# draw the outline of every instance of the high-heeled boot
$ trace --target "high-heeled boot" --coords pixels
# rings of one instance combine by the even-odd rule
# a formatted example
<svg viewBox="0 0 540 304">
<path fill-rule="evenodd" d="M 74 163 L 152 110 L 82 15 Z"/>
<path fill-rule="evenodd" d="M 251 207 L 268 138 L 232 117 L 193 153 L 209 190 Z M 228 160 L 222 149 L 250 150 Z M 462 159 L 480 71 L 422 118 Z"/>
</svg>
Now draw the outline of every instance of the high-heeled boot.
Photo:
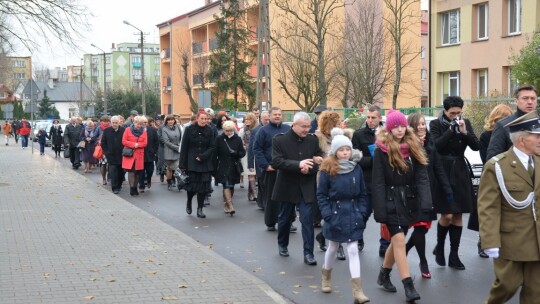
<svg viewBox="0 0 540 304">
<path fill-rule="evenodd" d="M 256 201 L 257 199 L 257 190 L 256 183 L 254 180 L 250 180 L 248 186 L 248 200 L 251 201 Z"/>
<path fill-rule="evenodd" d="M 448 233 L 450 226 L 445 227 L 438 223 L 437 226 L 437 244 L 433 251 L 433 253 L 435 256 L 436 263 L 440 266 L 446 266 L 446 264 L 444 252 L 444 248 L 446 236 Z"/>
<path fill-rule="evenodd" d="M 227 215 L 228 214 L 231 212 L 231 193 L 229 188 L 224 188 L 223 191 L 224 207 L 224 211 Z"/>
<path fill-rule="evenodd" d="M 465 266 L 463 264 L 460 260 L 458 254 L 462 232 L 463 227 L 460 226 L 450 225 L 449 233 L 450 239 L 450 246 L 451 250 L 449 255 L 448 266 L 455 269 L 460 270 L 465 270 Z"/>
</svg>

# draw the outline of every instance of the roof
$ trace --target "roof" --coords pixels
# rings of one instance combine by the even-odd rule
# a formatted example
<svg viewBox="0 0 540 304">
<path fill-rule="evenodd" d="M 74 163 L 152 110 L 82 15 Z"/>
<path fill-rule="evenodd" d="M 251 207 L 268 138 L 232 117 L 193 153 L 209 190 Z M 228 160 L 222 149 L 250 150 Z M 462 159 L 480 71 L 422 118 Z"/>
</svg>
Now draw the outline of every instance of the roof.
<svg viewBox="0 0 540 304">
<path fill-rule="evenodd" d="M 49 100 L 53 103 L 58 102 L 69 102 L 78 101 L 80 98 L 81 82 L 54 82 L 54 88 L 50 88 L 47 82 L 43 81 L 39 81 L 29 80 L 26 84 L 23 90 L 23 95 L 30 95 L 31 91 L 34 100 L 41 100 L 44 96 L 44 92 L 46 89 Z M 84 82 L 82 83 L 83 99 L 86 100 L 93 100 L 95 97 L 95 93 Z M 32 85 L 30 85 L 30 81 L 32 81 Z M 32 92 L 30 88 L 30 87 L 32 87 Z"/>
<path fill-rule="evenodd" d="M 183 14 L 179 16 L 178 16 L 166 21 L 160 23 L 156 25 L 159 28 L 166 26 L 184 18 L 187 17 L 187 14 Z"/>
</svg>

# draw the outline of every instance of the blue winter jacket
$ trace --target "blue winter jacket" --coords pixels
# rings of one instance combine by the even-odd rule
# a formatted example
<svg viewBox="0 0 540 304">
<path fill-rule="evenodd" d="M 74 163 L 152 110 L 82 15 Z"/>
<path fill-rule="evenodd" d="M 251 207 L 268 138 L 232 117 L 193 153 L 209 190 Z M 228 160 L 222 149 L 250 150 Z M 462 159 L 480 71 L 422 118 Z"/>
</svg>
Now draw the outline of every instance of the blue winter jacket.
<svg viewBox="0 0 540 304">
<path fill-rule="evenodd" d="M 354 170 L 345 174 L 338 174 L 334 177 L 323 171 L 320 172 L 319 181 L 317 189 L 317 201 L 324 221 L 323 230 L 324 237 L 330 240 L 335 241 L 340 243 L 356 241 L 362 238 L 362 231 L 365 227 L 364 216 L 367 212 L 368 198 L 362 170 L 358 164 Z"/>
<path fill-rule="evenodd" d="M 282 123 L 278 125 L 271 122 L 269 124 L 260 128 L 257 132 L 253 146 L 253 151 L 255 158 L 255 162 L 257 173 L 264 172 L 271 163 L 272 161 L 272 140 L 274 136 L 278 134 L 287 132 L 291 127 L 288 125 Z"/>
</svg>

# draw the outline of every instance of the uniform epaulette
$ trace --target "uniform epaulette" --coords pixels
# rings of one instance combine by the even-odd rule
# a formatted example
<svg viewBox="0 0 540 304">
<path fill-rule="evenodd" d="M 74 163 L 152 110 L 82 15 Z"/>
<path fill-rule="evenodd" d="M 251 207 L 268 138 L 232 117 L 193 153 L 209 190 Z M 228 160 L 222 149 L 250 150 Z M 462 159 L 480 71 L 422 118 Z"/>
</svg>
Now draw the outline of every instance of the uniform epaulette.
<svg viewBox="0 0 540 304">
<path fill-rule="evenodd" d="M 506 152 L 502 153 L 501 153 L 493 157 L 488 161 L 493 164 L 494 164 L 505 157 L 506 157 Z"/>
<path fill-rule="evenodd" d="M 280 136 L 286 134 L 284 133 L 279 133 L 274 136 Z"/>
</svg>

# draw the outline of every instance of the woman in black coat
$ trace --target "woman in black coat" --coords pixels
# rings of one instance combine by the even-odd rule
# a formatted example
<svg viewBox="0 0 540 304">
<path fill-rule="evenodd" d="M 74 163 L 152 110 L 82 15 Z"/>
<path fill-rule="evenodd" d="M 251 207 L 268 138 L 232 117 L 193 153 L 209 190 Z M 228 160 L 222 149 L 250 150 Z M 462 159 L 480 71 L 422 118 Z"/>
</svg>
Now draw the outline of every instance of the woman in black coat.
<svg viewBox="0 0 540 304">
<path fill-rule="evenodd" d="M 197 217 L 202 218 L 207 217 L 203 212 L 204 201 L 207 195 L 212 191 L 211 182 L 212 174 L 214 170 L 213 161 L 213 155 L 215 147 L 215 141 L 214 132 L 209 125 L 209 117 L 207 113 L 200 109 L 197 115 L 197 121 L 185 129 L 181 145 L 180 162 L 179 166 L 181 170 L 186 170 L 189 177 L 189 181 L 185 188 L 187 192 L 187 201 L 186 212 L 191 215 L 192 209 L 192 199 L 197 194 Z"/>
<path fill-rule="evenodd" d="M 394 262 L 396 263 L 405 289 L 406 297 L 408 302 L 420 299 L 412 281 L 406 255 L 405 236 L 409 226 L 415 223 L 418 219 L 420 214 L 432 212 L 432 202 L 427 169 L 427 158 L 424 151 L 412 129 L 408 127 L 407 120 L 402 113 L 391 110 L 387 116 L 385 129 L 378 130 L 373 160 L 372 197 L 372 202 L 375 220 L 380 223 L 386 224 L 391 238 L 377 281 L 386 291 L 395 292 L 397 288 L 390 282 L 390 275 Z"/>
<path fill-rule="evenodd" d="M 434 207 L 436 212 L 441 214 L 437 227 L 437 244 L 433 252 L 436 257 L 437 265 L 445 266 L 444 246 L 447 232 L 449 234 L 451 251 L 449 257 L 448 266 L 462 271 L 466 268 L 459 259 L 458 252 L 463 227 L 462 214 L 474 211 L 475 205 L 470 170 L 465 160 L 464 153 L 468 146 L 474 151 L 479 151 L 479 142 L 473 130 L 470 122 L 462 117 L 463 100 L 456 96 L 449 96 L 443 102 L 444 109 L 437 120 L 430 121 L 430 130 L 435 148 L 441 157 L 445 172 L 452 188 L 453 202 L 434 201 Z"/>
<path fill-rule="evenodd" d="M 240 177 L 243 171 L 243 168 L 241 162 L 241 158 L 245 156 L 246 152 L 244 148 L 242 140 L 235 132 L 235 127 L 233 121 L 227 121 L 223 123 L 223 133 L 216 138 L 215 147 L 215 154 L 214 161 L 216 170 L 215 173 L 215 179 L 217 183 L 221 183 L 223 186 L 224 208 L 224 212 L 233 215 L 235 212 L 233 204 L 234 186 L 240 182 Z"/>
<path fill-rule="evenodd" d="M 49 133 L 49 137 L 51 140 L 52 148 L 55 153 L 55 158 L 60 156 L 61 148 L 63 137 L 63 132 L 62 128 L 59 123 L 59 119 L 58 121 L 57 119 L 53 121 L 53 125 L 50 130 Z"/>
</svg>

